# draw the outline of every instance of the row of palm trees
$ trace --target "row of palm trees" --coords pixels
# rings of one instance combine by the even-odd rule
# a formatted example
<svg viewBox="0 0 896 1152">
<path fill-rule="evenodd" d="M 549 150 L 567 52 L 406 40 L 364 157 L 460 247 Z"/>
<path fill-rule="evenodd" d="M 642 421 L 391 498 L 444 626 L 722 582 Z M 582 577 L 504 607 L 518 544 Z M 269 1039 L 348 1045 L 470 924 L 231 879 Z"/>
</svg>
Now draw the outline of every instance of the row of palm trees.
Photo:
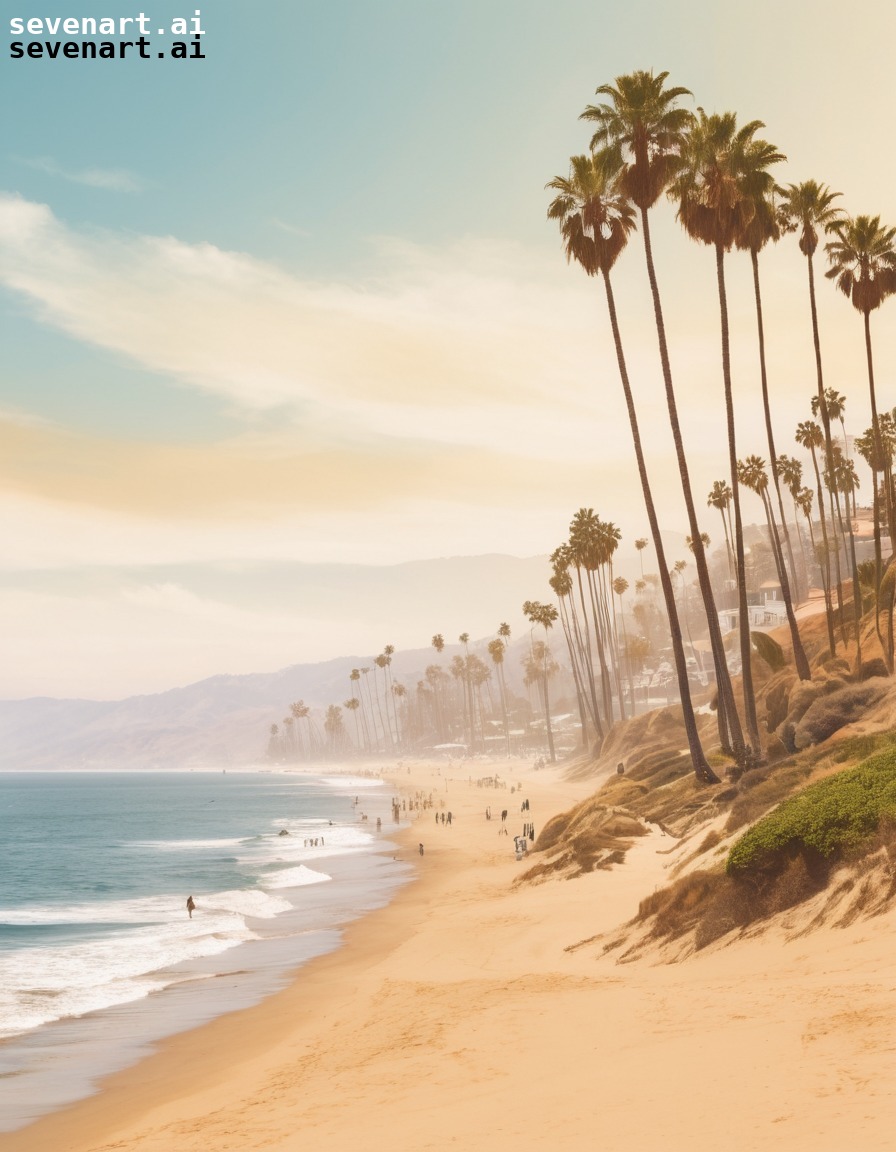
<svg viewBox="0 0 896 1152">
<path fill-rule="evenodd" d="M 341 704 L 326 705 L 320 725 L 310 707 L 301 700 L 294 703 L 280 724 L 271 724 L 267 754 L 274 761 L 312 761 L 349 755 L 400 755 L 436 744 L 461 744 L 475 752 L 498 746 L 508 755 L 527 741 L 511 740 L 513 726 L 529 726 L 534 710 L 532 700 L 519 697 L 507 687 L 504 665 L 512 629 L 501 622 L 494 637 L 486 642 L 483 656 L 472 650 L 468 632 L 457 637 L 463 651 L 452 656 L 447 666 L 437 661 L 429 664 L 413 690 L 390 675 L 394 647 L 390 645 L 366 667 L 354 668 L 349 674 L 351 696 Z M 560 671 L 545 640 L 532 638 L 521 659 L 523 686 L 536 694 L 550 730 L 548 680 Z M 549 629 L 558 616 L 555 606 L 526 602 L 523 610 L 533 623 Z M 446 646 L 444 636 L 435 634 L 431 645 L 440 657 Z M 547 734 L 550 756 L 554 759 L 553 732 Z"/>
<path fill-rule="evenodd" d="M 785 522 L 768 388 L 759 265 L 761 250 L 788 232 L 795 232 L 807 262 L 810 308 L 816 364 L 818 409 L 822 422 L 826 467 L 834 491 L 835 462 L 823 373 L 815 293 L 814 256 L 822 235 L 834 237 L 827 245 L 831 277 L 864 317 L 872 416 L 875 543 L 875 591 L 880 594 L 882 570 L 878 484 L 882 450 L 874 386 L 870 315 L 896 287 L 896 230 L 882 226 L 878 217 L 848 217 L 833 204 L 839 195 L 814 181 L 780 187 L 772 172 L 786 157 L 757 134 L 765 125 L 754 120 L 739 128 L 734 114 L 693 113 L 680 104 L 690 90 L 666 85 L 668 74 L 637 71 L 596 89 L 603 102 L 587 106 L 580 117 L 594 127 L 589 153 L 571 158 L 569 176 L 552 179 L 546 186 L 555 193 L 547 215 L 558 222 L 567 258 L 603 284 L 645 505 L 658 562 L 691 759 L 698 780 L 717 783 L 700 741 L 689 689 L 684 649 L 670 573 L 664 555 L 617 313 L 611 275 L 633 232 L 639 225 L 655 319 L 661 373 L 718 686 L 718 722 L 721 745 L 741 771 L 759 762 L 762 753 L 752 676 L 740 488 L 743 476 L 758 482 L 754 471 L 739 470 L 731 379 L 725 256 L 734 248 L 750 253 L 755 297 L 761 385 L 773 485 L 782 526 Z M 650 229 L 650 211 L 664 194 L 673 200 L 686 234 L 714 251 L 720 322 L 721 371 L 726 415 L 731 512 L 731 539 L 738 603 L 743 723 L 735 701 L 685 454 Z M 824 515 L 821 519 L 830 648 L 836 650 L 830 594 L 830 549 Z M 792 621 L 798 672 L 805 679 L 809 670 Z M 893 532 L 892 488 L 885 484 L 887 522 Z M 792 548 L 784 540 L 793 572 Z M 778 560 L 781 541 L 773 545 Z"/>
</svg>

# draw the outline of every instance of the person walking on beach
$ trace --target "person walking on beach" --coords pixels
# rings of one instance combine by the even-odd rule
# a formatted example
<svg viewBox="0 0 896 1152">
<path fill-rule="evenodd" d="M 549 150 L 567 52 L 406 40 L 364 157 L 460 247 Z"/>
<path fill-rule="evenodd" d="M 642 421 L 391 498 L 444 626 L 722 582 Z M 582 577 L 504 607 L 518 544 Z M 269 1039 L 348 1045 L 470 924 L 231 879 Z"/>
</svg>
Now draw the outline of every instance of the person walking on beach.
<svg viewBox="0 0 896 1152">
<path fill-rule="evenodd" d="M 423 843 L 419 843 L 419 848 L 418 850 L 420 855 L 423 856 L 424 854 L 424 847 Z"/>
<path fill-rule="evenodd" d="M 196 906 L 192 895 L 189 895 L 186 902 L 186 906 L 190 919 L 192 919 L 192 913 Z"/>
</svg>

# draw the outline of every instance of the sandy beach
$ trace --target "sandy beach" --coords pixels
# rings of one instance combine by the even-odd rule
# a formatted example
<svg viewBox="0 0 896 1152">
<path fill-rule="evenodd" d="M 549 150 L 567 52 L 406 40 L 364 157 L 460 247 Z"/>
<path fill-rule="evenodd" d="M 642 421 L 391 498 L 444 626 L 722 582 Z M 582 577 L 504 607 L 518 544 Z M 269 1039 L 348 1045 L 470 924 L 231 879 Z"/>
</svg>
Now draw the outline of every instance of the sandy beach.
<svg viewBox="0 0 896 1152">
<path fill-rule="evenodd" d="M 393 781 L 406 795 L 431 790 L 453 815 L 451 827 L 438 825 L 427 811 L 399 835 L 400 852 L 417 861 L 418 876 L 390 905 L 349 926 L 342 948 L 301 968 L 290 987 L 251 1009 L 231 1014 L 165 1042 L 151 1058 L 106 1080 L 93 1097 L 0 1140 L 8 1152 L 113 1149 L 146 1152 L 303 1147 L 489 1150 L 546 1141 L 555 1149 L 655 1150 L 788 1149 L 892 1148 L 896 1098 L 892 1072 L 896 1050 L 896 979 L 892 966 L 893 914 L 792 939 L 778 928 L 672 965 L 643 960 L 621 965 L 596 942 L 567 950 L 633 916 L 640 899 L 665 882 L 676 842 L 655 830 L 635 843 L 622 866 L 577 878 L 514 887 L 513 881 L 526 866 L 514 858 L 512 837 L 529 818 L 539 831 L 549 817 L 594 791 L 597 782 L 565 783 L 558 770 L 515 764 L 495 767 L 521 790 L 479 788 L 469 784 L 465 768 L 420 765 Z M 510 836 L 499 835 L 500 810 L 507 807 Z"/>
</svg>

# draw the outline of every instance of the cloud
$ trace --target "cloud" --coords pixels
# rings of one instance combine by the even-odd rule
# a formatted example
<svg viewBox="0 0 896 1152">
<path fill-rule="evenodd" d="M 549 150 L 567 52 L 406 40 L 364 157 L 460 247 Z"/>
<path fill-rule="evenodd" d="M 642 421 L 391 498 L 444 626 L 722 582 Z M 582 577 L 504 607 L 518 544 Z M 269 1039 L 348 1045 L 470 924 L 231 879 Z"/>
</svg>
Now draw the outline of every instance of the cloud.
<svg viewBox="0 0 896 1152">
<path fill-rule="evenodd" d="M 74 183 L 105 190 L 124 192 L 136 192 L 141 190 L 143 184 L 134 174 L 122 169 L 113 169 L 91 168 L 80 170 L 72 170 L 64 168 L 49 157 L 35 157 L 31 158 L 17 158 L 19 163 L 48 175 Z"/>
<path fill-rule="evenodd" d="M 526 408 L 564 399 L 575 404 L 579 378 L 593 364 L 589 295 L 574 290 L 567 276 L 548 275 L 512 246 L 466 242 L 439 253 L 385 240 L 379 241 L 381 276 L 365 283 L 318 281 L 290 273 L 261 260 L 206 244 L 187 244 L 173 238 L 76 231 L 65 226 L 45 206 L 7 195 L 0 197 L 0 277 L 8 287 L 28 299 L 44 322 L 88 344 L 124 355 L 142 367 L 219 396 L 246 411 L 284 407 L 321 426 L 339 420 L 344 428 L 386 431 L 398 408 L 403 412 L 402 434 L 423 435 L 426 411 L 471 410 L 490 403 Z"/>
</svg>

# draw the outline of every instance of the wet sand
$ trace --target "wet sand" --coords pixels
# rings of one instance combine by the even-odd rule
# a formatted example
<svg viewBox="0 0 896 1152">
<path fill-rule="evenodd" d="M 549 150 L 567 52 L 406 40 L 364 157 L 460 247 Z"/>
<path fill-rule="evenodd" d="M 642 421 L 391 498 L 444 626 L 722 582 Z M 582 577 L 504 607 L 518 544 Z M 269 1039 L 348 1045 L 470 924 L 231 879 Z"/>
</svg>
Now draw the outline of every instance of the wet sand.
<svg viewBox="0 0 896 1152">
<path fill-rule="evenodd" d="M 343 947 L 306 965 L 287 989 L 262 1003 L 166 1041 L 155 1055 L 105 1081 L 96 1096 L 0 1139 L 9 1152 L 116 1150 L 180 1152 L 313 1147 L 489 1150 L 535 1141 L 566 1152 L 739 1149 L 834 1150 L 891 1147 L 896 1116 L 896 982 L 892 961 L 896 922 L 892 914 L 842 930 L 827 929 L 788 943 L 775 931 L 671 965 L 617 963 L 596 944 L 565 950 L 630 918 L 641 898 L 666 881 L 670 841 L 656 831 L 637 842 L 623 865 L 609 872 L 515 888 L 512 882 L 525 866 L 514 859 L 512 835 L 530 818 L 539 831 L 548 818 L 594 790 L 595 783 L 568 785 L 555 771 L 494 765 L 524 787 L 519 793 L 468 786 L 466 766 L 447 769 L 450 780 L 424 764 L 395 779 L 405 793 L 429 789 L 454 815 L 451 827 L 437 826 L 429 810 L 400 835 L 400 852 L 418 863 L 418 877 L 387 907 L 348 926 Z M 502 807 L 508 807 L 510 836 L 498 835 Z M 530 798 L 530 812 L 520 814 L 521 797 Z"/>
</svg>

